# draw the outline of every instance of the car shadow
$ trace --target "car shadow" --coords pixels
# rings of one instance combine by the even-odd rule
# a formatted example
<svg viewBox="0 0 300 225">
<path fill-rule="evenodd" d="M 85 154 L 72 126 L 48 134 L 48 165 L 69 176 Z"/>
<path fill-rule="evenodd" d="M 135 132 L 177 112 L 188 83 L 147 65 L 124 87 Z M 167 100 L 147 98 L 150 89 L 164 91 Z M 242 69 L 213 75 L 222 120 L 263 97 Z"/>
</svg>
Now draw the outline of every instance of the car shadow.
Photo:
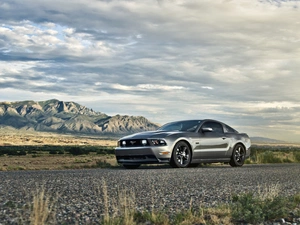
<svg viewBox="0 0 300 225">
<path fill-rule="evenodd" d="M 200 164 L 200 165 L 195 167 L 179 168 L 174 168 L 168 164 L 148 164 L 142 165 L 138 168 L 136 169 L 127 169 L 121 166 L 115 168 L 115 169 L 124 170 L 143 170 L 152 169 L 156 170 L 165 169 L 175 169 L 173 170 L 180 169 L 193 169 L 210 168 L 232 168 L 231 166 L 227 164 L 215 163 L 206 163 L 204 164 Z"/>
</svg>

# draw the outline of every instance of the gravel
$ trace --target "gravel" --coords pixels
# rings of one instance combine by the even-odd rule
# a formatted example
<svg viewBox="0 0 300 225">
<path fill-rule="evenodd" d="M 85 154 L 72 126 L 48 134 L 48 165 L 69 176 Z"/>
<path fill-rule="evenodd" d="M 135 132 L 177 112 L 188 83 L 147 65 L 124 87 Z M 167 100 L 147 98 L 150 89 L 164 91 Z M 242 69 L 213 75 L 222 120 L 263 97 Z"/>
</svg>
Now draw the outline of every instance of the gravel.
<svg viewBox="0 0 300 225">
<path fill-rule="evenodd" d="M 51 198 L 50 203 L 53 203 L 54 218 L 55 224 L 99 224 L 99 220 L 105 210 L 105 206 L 109 206 L 110 213 L 118 213 L 118 208 L 119 196 L 126 192 L 126 196 L 133 200 L 136 210 L 166 209 L 170 213 L 174 213 L 184 209 L 188 209 L 191 205 L 195 207 L 214 206 L 220 203 L 229 202 L 232 194 L 244 193 L 250 191 L 256 193 L 270 187 L 275 191 L 279 189 L 281 194 L 289 196 L 300 192 L 300 164 L 272 164 L 268 165 L 246 165 L 240 168 L 233 168 L 228 165 L 181 169 L 175 169 L 163 166 L 142 167 L 136 170 L 128 170 L 120 168 L 108 169 L 67 170 L 55 171 L 28 171 L 0 172 L 0 224 L 28 224 L 33 195 L 39 190 L 45 189 L 45 194 Z M 106 203 L 104 195 L 107 188 L 108 203 Z"/>
</svg>

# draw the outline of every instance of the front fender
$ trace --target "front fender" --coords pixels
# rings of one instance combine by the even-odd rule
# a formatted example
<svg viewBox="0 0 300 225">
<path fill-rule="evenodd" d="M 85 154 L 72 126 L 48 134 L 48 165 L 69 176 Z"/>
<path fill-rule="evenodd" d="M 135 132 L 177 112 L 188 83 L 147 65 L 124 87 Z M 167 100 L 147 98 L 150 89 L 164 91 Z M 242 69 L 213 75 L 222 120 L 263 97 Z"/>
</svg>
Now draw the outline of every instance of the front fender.
<svg viewBox="0 0 300 225">
<path fill-rule="evenodd" d="M 175 137 L 177 138 L 173 138 L 168 141 L 169 140 L 166 140 L 168 145 L 170 146 L 170 150 L 173 151 L 174 148 L 177 143 L 181 141 L 185 141 L 189 146 L 191 150 L 192 153 L 194 148 L 194 147 L 192 143 L 191 138 L 185 137 Z"/>
</svg>

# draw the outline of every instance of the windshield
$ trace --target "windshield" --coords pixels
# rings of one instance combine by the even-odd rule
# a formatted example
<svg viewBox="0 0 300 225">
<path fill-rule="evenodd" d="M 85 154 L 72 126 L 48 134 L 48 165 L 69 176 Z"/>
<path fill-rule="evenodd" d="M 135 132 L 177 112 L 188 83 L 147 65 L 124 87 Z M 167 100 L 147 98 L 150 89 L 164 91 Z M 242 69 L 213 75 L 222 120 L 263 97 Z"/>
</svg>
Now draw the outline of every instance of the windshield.
<svg viewBox="0 0 300 225">
<path fill-rule="evenodd" d="M 164 125 L 157 130 L 168 131 L 185 131 L 192 132 L 196 131 L 196 130 L 198 126 L 201 122 L 201 120 L 191 120 L 187 121 L 181 121 L 169 123 Z"/>
</svg>

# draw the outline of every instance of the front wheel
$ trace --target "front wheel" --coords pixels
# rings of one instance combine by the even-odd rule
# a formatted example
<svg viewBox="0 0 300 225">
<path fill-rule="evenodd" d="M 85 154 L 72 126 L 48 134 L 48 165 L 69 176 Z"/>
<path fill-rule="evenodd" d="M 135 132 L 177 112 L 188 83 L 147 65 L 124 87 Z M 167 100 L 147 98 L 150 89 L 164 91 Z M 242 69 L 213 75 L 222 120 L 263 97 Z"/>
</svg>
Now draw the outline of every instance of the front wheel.
<svg viewBox="0 0 300 225">
<path fill-rule="evenodd" d="M 140 164 L 133 164 L 135 165 L 127 164 L 123 164 L 123 167 L 127 169 L 136 169 L 140 167 Z"/>
<path fill-rule="evenodd" d="M 182 141 L 179 141 L 175 146 L 173 150 L 173 151 L 170 163 L 172 167 L 177 168 L 185 168 L 189 166 L 191 161 L 192 153 L 191 155 L 191 150 L 189 146 L 186 142 Z"/>
<path fill-rule="evenodd" d="M 243 145 L 239 144 L 238 144 L 234 147 L 232 157 L 229 163 L 232 167 L 239 167 L 243 166 L 245 160 L 246 152 L 245 147 Z"/>
</svg>

